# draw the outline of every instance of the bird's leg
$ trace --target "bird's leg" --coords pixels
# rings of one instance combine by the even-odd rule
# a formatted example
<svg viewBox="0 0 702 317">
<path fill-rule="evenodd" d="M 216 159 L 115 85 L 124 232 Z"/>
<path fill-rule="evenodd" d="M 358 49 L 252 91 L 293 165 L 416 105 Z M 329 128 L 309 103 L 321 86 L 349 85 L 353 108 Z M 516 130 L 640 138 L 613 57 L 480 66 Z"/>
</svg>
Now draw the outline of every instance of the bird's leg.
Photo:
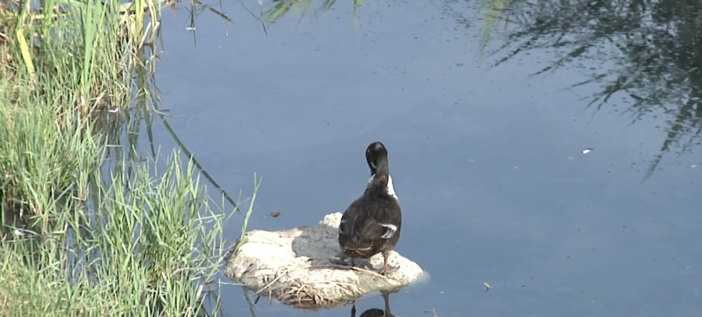
<svg viewBox="0 0 702 317">
<path fill-rule="evenodd" d="M 394 272 L 398 269 L 396 268 L 391 268 L 388 263 L 389 253 L 389 251 L 385 251 L 384 253 L 383 251 L 384 263 L 383 270 L 382 274 L 385 276 Z"/>
<path fill-rule="evenodd" d="M 352 268 L 355 267 L 355 260 L 354 262 L 355 258 L 353 257 L 351 257 L 351 266 Z"/>
</svg>

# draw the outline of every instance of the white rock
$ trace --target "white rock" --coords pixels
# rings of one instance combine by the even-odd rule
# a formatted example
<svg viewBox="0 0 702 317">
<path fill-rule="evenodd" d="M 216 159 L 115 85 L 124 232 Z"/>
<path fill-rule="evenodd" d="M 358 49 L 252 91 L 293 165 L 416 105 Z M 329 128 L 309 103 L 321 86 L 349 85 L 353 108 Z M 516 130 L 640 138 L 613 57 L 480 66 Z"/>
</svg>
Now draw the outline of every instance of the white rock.
<svg viewBox="0 0 702 317">
<path fill-rule="evenodd" d="M 236 254 L 232 253 L 226 260 L 225 276 L 257 293 L 298 308 L 311 309 L 326 308 L 340 305 L 369 293 L 380 291 L 393 291 L 419 281 L 428 276 L 420 266 L 392 250 L 389 260 L 390 265 L 398 269 L 385 277 L 373 271 L 361 269 L 351 269 L 347 266 L 335 263 L 330 259 L 341 256 L 338 240 L 338 227 L 342 214 L 337 212 L 328 215 L 317 225 L 272 232 L 257 230 L 246 232 L 247 240 Z M 370 262 L 376 270 L 382 268 L 383 262 L 382 254 L 371 257 Z M 362 264 L 364 260 L 357 260 L 356 264 Z"/>
</svg>

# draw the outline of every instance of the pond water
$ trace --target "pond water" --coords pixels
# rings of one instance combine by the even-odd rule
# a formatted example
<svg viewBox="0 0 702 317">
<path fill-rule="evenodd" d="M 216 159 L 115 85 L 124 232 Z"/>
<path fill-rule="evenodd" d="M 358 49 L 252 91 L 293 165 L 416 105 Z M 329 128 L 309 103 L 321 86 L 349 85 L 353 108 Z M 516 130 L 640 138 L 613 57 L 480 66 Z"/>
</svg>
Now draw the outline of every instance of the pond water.
<svg viewBox="0 0 702 317">
<path fill-rule="evenodd" d="M 230 195 L 251 196 L 254 172 L 263 179 L 249 228 L 273 230 L 317 223 L 325 214 L 344 210 L 363 190 L 369 176 L 363 152 L 369 143 L 380 139 L 389 149 L 391 171 L 403 208 L 403 235 L 395 250 L 422 265 L 432 278 L 390 296 L 390 306 L 395 316 L 433 316 L 432 307 L 438 316 L 629 316 L 698 315 L 702 310 L 702 162 L 695 134 L 702 118 L 702 107 L 697 104 L 700 77 L 692 73 L 702 54 L 673 58 L 665 52 L 692 49 L 683 42 L 700 37 L 688 29 L 678 42 L 664 43 L 656 32 L 676 25 L 681 35 L 689 10 L 648 7 L 634 28 L 614 7 L 591 2 L 557 12 L 556 6 L 538 9 L 515 0 L 507 26 L 498 18 L 491 27 L 490 9 L 475 1 L 364 1 L 355 14 L 352 1 L 337 1 L 329 12 L 315 16 L 316 2 L 305 17 L 293 13 L 265 26 L 268 34 L 239 1 L 219 8 L 236 22 L 231 24 L 207 11 L 198 13 L 195 33 L 186 30 L 190 22 L 186 10 L 163 14 L 164 39 L 156 78 L 175 133 L 209 173 Z M 250 310 L 238 286 L 223 286 L 224 311 L 230 316 L 248 316 Z M 295 316 L 310 315 L 262 299 L 255 309 L 257 316 Z M 171 135 L 156 120 L 154 141 L 163 149 L 178 147 Z M 369 308 L 383 308 L 383 297 L 373 296 L 357 304 L 358 314 Z M 242 219 L 236 214 L 227 225 L 230 242 L 238 237 Z M 310 313 L 317 316 L 349 315 L 351 307 Z M 636 41 L 620 41 L 629 34 L 640 36 L 643 50 L 635 50 Z M 256 1 L 243 2 L 256 15 L 260 9 Z M 267 216 L 270 211 L 280 211 L 279 218 Z"/>
</svg>

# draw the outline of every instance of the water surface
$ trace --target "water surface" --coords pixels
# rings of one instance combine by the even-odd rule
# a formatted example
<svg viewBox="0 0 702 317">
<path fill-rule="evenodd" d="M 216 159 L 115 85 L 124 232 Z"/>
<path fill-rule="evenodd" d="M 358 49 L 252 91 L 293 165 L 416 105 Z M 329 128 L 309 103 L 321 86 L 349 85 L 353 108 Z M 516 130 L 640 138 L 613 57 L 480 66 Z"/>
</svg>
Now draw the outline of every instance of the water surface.
<svg viewBox="0 0 702 317">
<path fill-rule="evenodd" d="M 439 316 L 556 316 L 570 314 L 581 316 L 629 316 L 698 315 L 702 309 L 702 215 L 700 211 L 701 163 L 695 140 L 683 151 L 684 144 L 660 151 L 671 136 L 669 126 L 677 118 L 672 97 L 639 112 L 628 108 L 638 100 L 626 93 L 616 94 L 605 103 L 590 104 L 609 84 L 595 80 L 576 87 L 571 85 L 592 79 L 592 73 L 613 72 L 620 60 L 585 56 L 541 75 L 531 76 L 569 54 L 562 46 L 527 47 L 510 56 L 520 42 L 509 34 L 529 28 L 528 22 L 510 24 L 506 34 L 501 24 L 486 38 L 482 11 L 478 3 L 457 1 L 364 2 L 353 21 L 354 8 L 349 1 L 339 1 L 322 18 L 286 16 L 264 29 L 237 3 L 221 8 L 237 23 L 231 24 L 204 12 L 197 21 L 196 46 L 183 10 L 175 17 L 164 10 L 164 44 L 156 80 L 165 101 L 160 106 L 171 109 L 170 123 L 182 141 L 220 185 L 231 194 L 251 194 L 254 173 L 264 178 L 249 228 L 273 230 L 316 223 L 327 213 L 342 211 L 363 191 L 368 175 L 363 151 L 371 141 L 382 140 L 389 149 L 390 167 L 403 208 L 403 236 L 396 250 L 425 267 L 432 279 L 392 295 L 390 303 L 395 316 L 430 316 L 433 307 Z M 250 312 L 239 287 L 223 287 L 225 312 L 230 316 L 246 316 Z M 262 299 L 256 307 L 257 316 L 296 316 L 309 315 Z M 156 143 L 165 148 L 177 146 L 170 135 L 156 123 Z M 357 304 L 358 313 L 372 307 L 383 308 L 382 297 L 374 296 Z M 554 28 L 541 31 L 545 37 L 561 31 L 575 38 L 587 25 L 572 29 Z M 237 239 L 242 220 L 236 215 L 228 226 L 230 242 Z M 313 313 L 320 316 L 349 315 L 350 307 Z M 611 45 L 599 44 L 599 53 L 613 50 Z M 282 212 L 277 219 L 266 215 L 273 210 Z M 685 123 L 688 128 L 697 123 L 693 117 Z M 246 4 L 257 13 L 256 1 Z M 483 283 L 493 286 L 487 293 Z"/>
</svg>

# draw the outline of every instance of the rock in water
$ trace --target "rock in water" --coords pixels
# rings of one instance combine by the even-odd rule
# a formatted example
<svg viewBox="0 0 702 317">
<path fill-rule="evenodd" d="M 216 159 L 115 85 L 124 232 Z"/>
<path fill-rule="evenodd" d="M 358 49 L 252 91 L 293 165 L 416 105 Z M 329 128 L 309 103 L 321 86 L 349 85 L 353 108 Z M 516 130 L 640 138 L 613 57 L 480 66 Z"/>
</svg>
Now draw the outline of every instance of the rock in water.
<svg viewBox="0 0 702 317">
<path fill-rule="evenodd" d="M 338 228 L 342 213 L 327 214 L 318 225 L 300 227 L 274 232 L 255 230 L 246 233 L 246 241 L 235 254 L 232 250 L 226 261 L 225 276 L 257 293 L 298 308 L 307 309 L 316 309 L 334 307 L 376 291 L 393 291 L 419 281 L 428 275 L 419 265 L 392 250 L 389 260 L 390 265 L 399 268 L 386 278 L 375 271 L 356 268 L 352 269 L 347 265 L 340 264 L 334 258 L 344 257 L 338 243 Z M 382 267 L 383 259 L 380 253 L 370 259 L 370 263 L 376 270 Z M 357 258 L 357 264 L 362 264 L 361 260 Z"/>
</svg>

